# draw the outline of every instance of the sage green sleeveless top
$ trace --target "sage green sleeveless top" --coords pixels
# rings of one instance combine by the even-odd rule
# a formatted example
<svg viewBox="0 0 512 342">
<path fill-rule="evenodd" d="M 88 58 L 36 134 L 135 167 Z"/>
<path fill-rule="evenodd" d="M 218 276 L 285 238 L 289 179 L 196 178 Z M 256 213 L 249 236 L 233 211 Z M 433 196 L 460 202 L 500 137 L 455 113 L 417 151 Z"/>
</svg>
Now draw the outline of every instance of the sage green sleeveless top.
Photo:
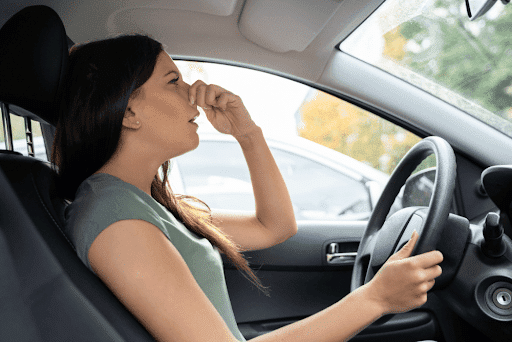
<svg viewBox="0 0 512 342">
<path fill-rule="evenodd" d="M 66 209 L 65 215 L 66 221 L 65 230 L 75 247 L 79 257 L 90 270 L 94 272 L 89 264 L 88 251 L 95 238 L 108 226 L 120 220 L 135 219 L 147 221 L 160 229 L 177 249 L 185 261 L 196 281 L 222 317 L 231 331 L 238 340 L 245 341 L 236 324 L 225 282 L 222 259 L 218 250 L 205 238 L 201 237 L 190 231 L 163 206 L 142 190 L 114 176 L 104 173 L 99 173 L 91 176 L 81 183 L 77 191 L 75 199 Z"/>
</svg>

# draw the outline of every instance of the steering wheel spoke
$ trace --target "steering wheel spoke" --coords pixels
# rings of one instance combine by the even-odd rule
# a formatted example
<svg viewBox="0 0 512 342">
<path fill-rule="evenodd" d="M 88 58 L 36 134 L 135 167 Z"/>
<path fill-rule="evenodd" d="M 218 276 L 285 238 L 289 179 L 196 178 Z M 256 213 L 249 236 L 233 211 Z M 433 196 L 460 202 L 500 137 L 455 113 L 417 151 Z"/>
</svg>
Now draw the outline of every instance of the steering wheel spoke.
<svg viewBox="0 0 512 342">
<path fill-rule="evenodd" d="M 399 241 L 396 245 L 396 247 L 393 252 L 394 254 L 399 250 L 408 242 L 412 235 L 415 229 L 421 238 L 423 230 L 423 226 L 426 214 L 426 208 L 424 209 L 420 209 L 414 212 L 409 221 L 401 236 Z"/>
<path fill-rule="evenodd" d="M 372 254 L 375 247 L 375 241 L 377 240 L 376 236 L 378 235 L 378 232 L 374 232 L 376 233 L 370 235 L 366 240 L 365 242 L 366 242 L 362 247 L 362 248 L 359 252 L 362 258 L 369 258 Z"/>
<path fill-rule="evenodd" d="M 370 264 L 367 268 L 367 269 L 364 282 L 365 284 L 371 281 L 375 275 L 374 269 Z"/>
</svg>

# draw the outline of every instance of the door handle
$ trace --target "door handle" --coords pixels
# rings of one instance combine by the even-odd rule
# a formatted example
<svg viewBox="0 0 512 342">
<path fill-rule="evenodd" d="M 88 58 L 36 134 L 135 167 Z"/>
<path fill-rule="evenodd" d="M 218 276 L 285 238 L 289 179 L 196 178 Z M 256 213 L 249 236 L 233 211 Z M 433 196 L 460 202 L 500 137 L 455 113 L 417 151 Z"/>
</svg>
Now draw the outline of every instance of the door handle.
<svg viewBox="0 0 512 342">
<path fill-rule="evenodd" d="M 336 253 L 332 254 L 328 253 L 327 256 L 327 262 L 330 264 L 354 264 L 356 256 L 357 256 L 357 252 L 347 252 L 345 253 Z"/>
<path fill-rule="evenodd" d="M 328 251 L 326 255 L 327 261 L 328 264 L 343 265 L 353 265 L 357 256 L 357 252 L 344 252 L 340 253 L 338 243 L 331 243 L 328 248 Z"/>
</svg>

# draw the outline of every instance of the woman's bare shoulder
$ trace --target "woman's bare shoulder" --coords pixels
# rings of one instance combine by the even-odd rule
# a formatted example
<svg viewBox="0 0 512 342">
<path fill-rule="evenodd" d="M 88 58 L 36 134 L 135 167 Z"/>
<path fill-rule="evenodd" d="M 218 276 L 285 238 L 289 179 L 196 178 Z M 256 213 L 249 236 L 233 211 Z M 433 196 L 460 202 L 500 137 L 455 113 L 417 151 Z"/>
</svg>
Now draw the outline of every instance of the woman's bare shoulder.
<svg viewBox="0 0 512 342">
<path fill-rule="evenodd" d="M 236 341 L 223 319 L 198 285 L 183 259 L 177 250 L 159 228 L 146 221 L 138 220 L 122 220 L 112 224 L 99 234 L 89 250 L 88 258 L 94 271 L 119 299 L 141 322 L 156 339 L 164 341 L 196 341 L 200 340 L 219 341 Z"/>
</svg>

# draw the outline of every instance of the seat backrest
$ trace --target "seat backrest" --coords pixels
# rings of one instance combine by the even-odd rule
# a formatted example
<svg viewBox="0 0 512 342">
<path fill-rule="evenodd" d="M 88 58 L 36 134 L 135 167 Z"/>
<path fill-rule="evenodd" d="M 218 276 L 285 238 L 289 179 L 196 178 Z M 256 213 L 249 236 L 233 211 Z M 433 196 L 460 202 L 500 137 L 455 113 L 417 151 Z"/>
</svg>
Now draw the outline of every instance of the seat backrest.
<svg viewBox="0 0 512 342">
<path fill-rule="evenodd" d="M 49 164 L 34 158 L 10 154 L 0 154 L 0 168 L 2 174 L 0 213 L 0 231 L 11 239 L 7 241 L 10 250 L 15 251 L 11 259 L 18 261 L 23 260 L 16 269 L 16 274 L 24 274 L 26 282 L 19 287 L 25 293 L 31 294 L 34 290 L 25 284 L 45 283 L 42 279 L 58 275 L 61 282 L 47 285 L 47 290 L 54 295 L 47 296 L 45 300 L 58 305 L 56 309 L 66 313 L 65 317 L 56 317 L 56 321 L 47 317 L 46 312 L 34 312 L 33 316 L 36 323 L 44 322 L 65 326 L 73 322 L 83 321 L 86 328 L 85 316 L 108 327 L 125 341 L 155 341 L 145 329 L 104 284 L 101 280 L 88 269 L 77 256 L 73 246 L 62 232 L 64 221 L 64 211 L 67 203 L 56 195 L 53 174 Z M 80 300 L 75 303 L 66 297 L 65 292 L 74 293 Z M 110 333 L 102 339 L 84 339 L 90 341 L 110 341 Z M 39 272 L 33 273 L 33 267 L 37 267 Z M 0 273 L 0 277 L 11 277 Z M 81 339 L 68 339 L 76 342 Z M 50 341 L 53 339 L 43 339 L 43 341 Z M 47 263 L 52 266 L 44 267 Z M 9 202 L 9 206 L 2 203 Z"/>
<path fill-rule="evenodd" d="M 0 233 L 0 341 L 125 341 L 71 282 L 43 240 L 4 176 L 0 174 Z"/>
<path fill-rule="evenodd" d="M 103 283 L 100 279 L 87 269 L 75 253 L 74 248 L 63 233 L 65 201 L 57 196 L 55 189 L 54 174 L 50 164 L 37 159 L 7 152 L 0 155 L 0 341 L 155 341 L 148 332 Z M 32 119 L 54 124 L 62 73 L 67 57 L 67 41 L 62 21 L 53 10 L 45 6 L 32 6 L 24 9 L 10 19 L 0 30 L 0 51 L 9 51 L 9 56 L 0 55 L 0 101 L 22 107 L 31 111 Z M 7 89 L 4 84 L 17 80 L 18 76 L 37 84 L 45 84 L 48 89 L 27 92 L 22 89 Z M 50 56 L 54 54 L 59 63 L 47 66 L 37 58 L 41 55 Z M 24 48 L 21 57 L 17 48 L 20 41 L 32 45 L 32 49 Z M 33 65 L 4 62 L 10 58 L 14 60 L 23 58 L 26 64 L 32 61 Z M 10 70 L 6 71 L 5 66 L 20 68 L 20 76 Z M 17 38 L 17 44 L 13 44 L 12 37 Z M 26 72 L 32 69 L 32 77 Z"/>
</svg>

